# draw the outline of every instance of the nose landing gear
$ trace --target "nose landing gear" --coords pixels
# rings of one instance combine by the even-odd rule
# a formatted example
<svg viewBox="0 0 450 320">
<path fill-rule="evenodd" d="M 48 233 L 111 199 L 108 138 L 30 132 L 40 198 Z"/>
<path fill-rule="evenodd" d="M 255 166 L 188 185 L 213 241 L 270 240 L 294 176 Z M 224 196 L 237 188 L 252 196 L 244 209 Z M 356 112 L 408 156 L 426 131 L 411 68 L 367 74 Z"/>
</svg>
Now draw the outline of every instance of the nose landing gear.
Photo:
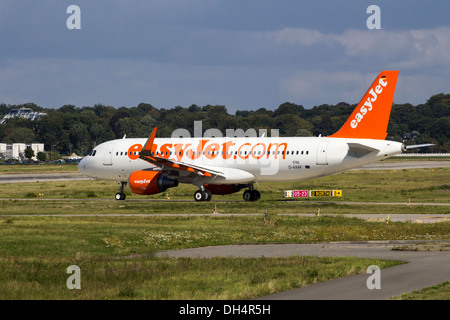
<svg viewBox="0 0 450 320">
<path fill-rule="evenodd" d="M 116 193 L 115 198 L 117 200 L 125 200 L 126 198 L 126 196 L 124 192 L 124 188 L 127 184 L 127 182 L 120 182 L 120 181 L 118 182 L 119 188 L 120 188 L 118 193 Z"/>
</svg>

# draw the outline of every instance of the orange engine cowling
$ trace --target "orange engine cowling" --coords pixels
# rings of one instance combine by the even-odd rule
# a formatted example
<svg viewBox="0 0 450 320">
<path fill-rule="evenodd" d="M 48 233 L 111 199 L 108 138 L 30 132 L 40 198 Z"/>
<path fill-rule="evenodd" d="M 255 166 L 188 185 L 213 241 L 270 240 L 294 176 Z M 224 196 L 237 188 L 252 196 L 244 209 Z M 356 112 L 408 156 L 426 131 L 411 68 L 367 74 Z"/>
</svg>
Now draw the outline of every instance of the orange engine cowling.
<svg viewBox="0 0 450 320">
<path fill-rule="evenodd" d="M 160 172 L 156 171 L 135 171 L 130 175 L 128 183 L 132 192 L 137 194 L 144 195 L 148 195 L 155 194 L 166 191 L 169 188 L 178 186 L 178 180 L 172 179 L 164 175 Z"/>
<path fill-rule="evenodd" d="M 205 184 L 204 186 L 206 190 L 210 191 L 212 195 L 213 194 L 222 195 L 234 193 L 240 191 L 241 189 L 246 187 L 246 185 L 230 184 L 232 185 L 222 184 L 218 185 L 212 184 Z"/>
</svg>

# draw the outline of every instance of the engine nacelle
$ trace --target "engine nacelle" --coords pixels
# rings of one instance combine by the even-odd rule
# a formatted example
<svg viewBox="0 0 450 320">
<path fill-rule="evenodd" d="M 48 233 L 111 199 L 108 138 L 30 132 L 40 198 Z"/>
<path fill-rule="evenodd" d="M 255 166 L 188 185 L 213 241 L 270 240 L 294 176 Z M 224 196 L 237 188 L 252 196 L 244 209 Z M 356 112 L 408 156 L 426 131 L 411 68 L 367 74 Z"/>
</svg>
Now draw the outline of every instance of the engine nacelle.
<svg viewBox="0 0 450 320">
<path fill-rule="evenodd" d="M 169 188 L 178 186 L 178 180 L 172 179 L 164 175 L 160 172 L 156 171 L 146 171 L 142 170 L 133 172 L 129 177 L 129 181 L 128 181 L 131 191 L 134 193 L 142 195 L 148 195 L 160 193 L 165 191 Z"/>
<path fill-rule="evenodd" d="M 234 184 L 226 185 L 228 184 L 222 184 L 218 185 L 212 184 L 205 184 L 204 186 L 206 190 L 210 191 L 212 195 L 213 194 L 222 195 L 234 193 L 240 191 L 241 189 L 246 187 L 246 185 Z"/>
</svg>

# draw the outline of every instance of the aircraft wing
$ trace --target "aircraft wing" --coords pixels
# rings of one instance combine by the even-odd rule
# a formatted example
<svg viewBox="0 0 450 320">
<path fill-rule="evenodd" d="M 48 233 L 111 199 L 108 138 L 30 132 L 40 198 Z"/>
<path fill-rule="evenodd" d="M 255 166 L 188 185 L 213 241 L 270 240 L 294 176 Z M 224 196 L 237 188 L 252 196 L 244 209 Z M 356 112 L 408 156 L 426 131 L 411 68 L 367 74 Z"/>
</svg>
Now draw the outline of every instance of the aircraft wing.
<svg viewBox="0 0 450 320">
<path fill-rule="evenodd" d="M 156 133 L 157 128 L 155 127 L 145 145 L 140 153 L 139 158 L 152 164 L 158 167 L 163 171 L 169 172 L 178 171 L 183 171 L 189 175 L 200 177 L 206 177 L 210 180 L 219 180 L 226 183 L 235 183 L 246 182 L 254 180 L 256 178 L 250 173 L 239 169 L 229 168 L 225 168 L 211 167 L 203 165 L 201 166 L 174 160 L 163 157 L 156 156 L 152 150 L 153 143 Z"/>
<path fill-rule="evenodd" d="M 163 170 L 171 169 L 185 171 L 193 173 L 197 175 L 209 177 L 218 176 L 224 176 L 224 173 L 219 171 L 214 170 L 177 161 L 163 157 L 155 156 L 152 152 L 152 148 L 155 136 L 156 136 L 157 127 L 155 127 L 152 132 L 149 138 L 143 148 L 140 154 L 139 158 L 161 168 Z"/>
<path fill-rule="evenodd" d="M 163 170 L 177 170 L 190 172 L 199 175 L 209 177 L 220 176 L 225 177 L 224 173 L 222 172 L 203 167 L 176 161 L 171 159 L 155 156 L 150 156 L 142 155 L 141 151 L 140 159 L 144 160 L 154 165 L 159 167 Z"/>
</svg>

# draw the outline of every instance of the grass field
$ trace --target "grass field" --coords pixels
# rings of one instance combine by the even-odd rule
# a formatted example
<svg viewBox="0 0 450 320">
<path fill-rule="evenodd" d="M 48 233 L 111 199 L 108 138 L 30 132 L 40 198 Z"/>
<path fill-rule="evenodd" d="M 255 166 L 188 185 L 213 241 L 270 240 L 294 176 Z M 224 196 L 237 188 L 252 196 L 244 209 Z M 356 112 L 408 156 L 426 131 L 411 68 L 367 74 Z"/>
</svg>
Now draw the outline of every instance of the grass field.
<svg viewBox="0 0 450 320">
<path fill-rule="evenodd" d="M 0 299 L 247 299 L 338 277 L 363 272 L 371 263 L 383 267 L 393 265 L 399 262 L 349 258 L 291 257 L 287 258 L 224 258 L 204 259 L 155 257 L 154 253 L 163 250 L 227 244 L 260 243 L 307 243 L 327 241 L 442 239 L 450 239 L 450 222 L 431 224 L 391 223 L 387 224 L 340 217 L 328 217 L 326 213 L 417 213 L 424 214 L 449 213 L 449 206 L 407 206 L 407 202 L 450 203 L 450 168 L 430 170 L 351 171 L 305 182 L 265 184 L 259 185 L 263 201 L 251 203 L 243 202 L 241 193 L 225 196 L 215 196 L 211 202 L 168 202 L 166 194 L 155 195 L 147 198 L 162 201 L 112 201 L 117 185 L 113 182 L 91 181 L 44 182 L 0 185 L 0 198 L 17 199 L 0 201 Z M 343 197 L 285 201 L 282 191 L 291 189 L 343 189 Z M 433 299 L 449 299 L 447 284 L 429 290 L 400 297 L 400 299 Z M 66 267 L 77 264 L 81 268 L 82 290 L 68 290 Z M 212 213 L 215 208 L 224 213 L 270 213 L 265 223 L 262 216 L 209 216 L 191 217 L 177 216 L 178 213 Z M 182 185 L 169 191 L 170 198 L 176 200 L 191 199 L 196 187 Z M 345 201 L 378 202 L 403 202 L 404 205 L 353 205 L 339 203 Z M 42 214 L 65 214 L 86 214 L 94 213 L 102 216 L 52 217 L 24 216 Z M 321 217 L 278 216 L 277 213 L 316 213 L 320 208 Z M 171 213 L 173 217 L 162 216 L 140 217 L 130 215 L 142 213 Z M 38 193 L 44 193 L 43 199 L 68 199 L 65 201 L 37 200 Z M 127 199 L 148 199 L 127 193 Z M 122 213 L 123 217 L 107 216 L 112 213 Z M 323 199 L 337 203 L 322 203 Z"/>
</svg>

